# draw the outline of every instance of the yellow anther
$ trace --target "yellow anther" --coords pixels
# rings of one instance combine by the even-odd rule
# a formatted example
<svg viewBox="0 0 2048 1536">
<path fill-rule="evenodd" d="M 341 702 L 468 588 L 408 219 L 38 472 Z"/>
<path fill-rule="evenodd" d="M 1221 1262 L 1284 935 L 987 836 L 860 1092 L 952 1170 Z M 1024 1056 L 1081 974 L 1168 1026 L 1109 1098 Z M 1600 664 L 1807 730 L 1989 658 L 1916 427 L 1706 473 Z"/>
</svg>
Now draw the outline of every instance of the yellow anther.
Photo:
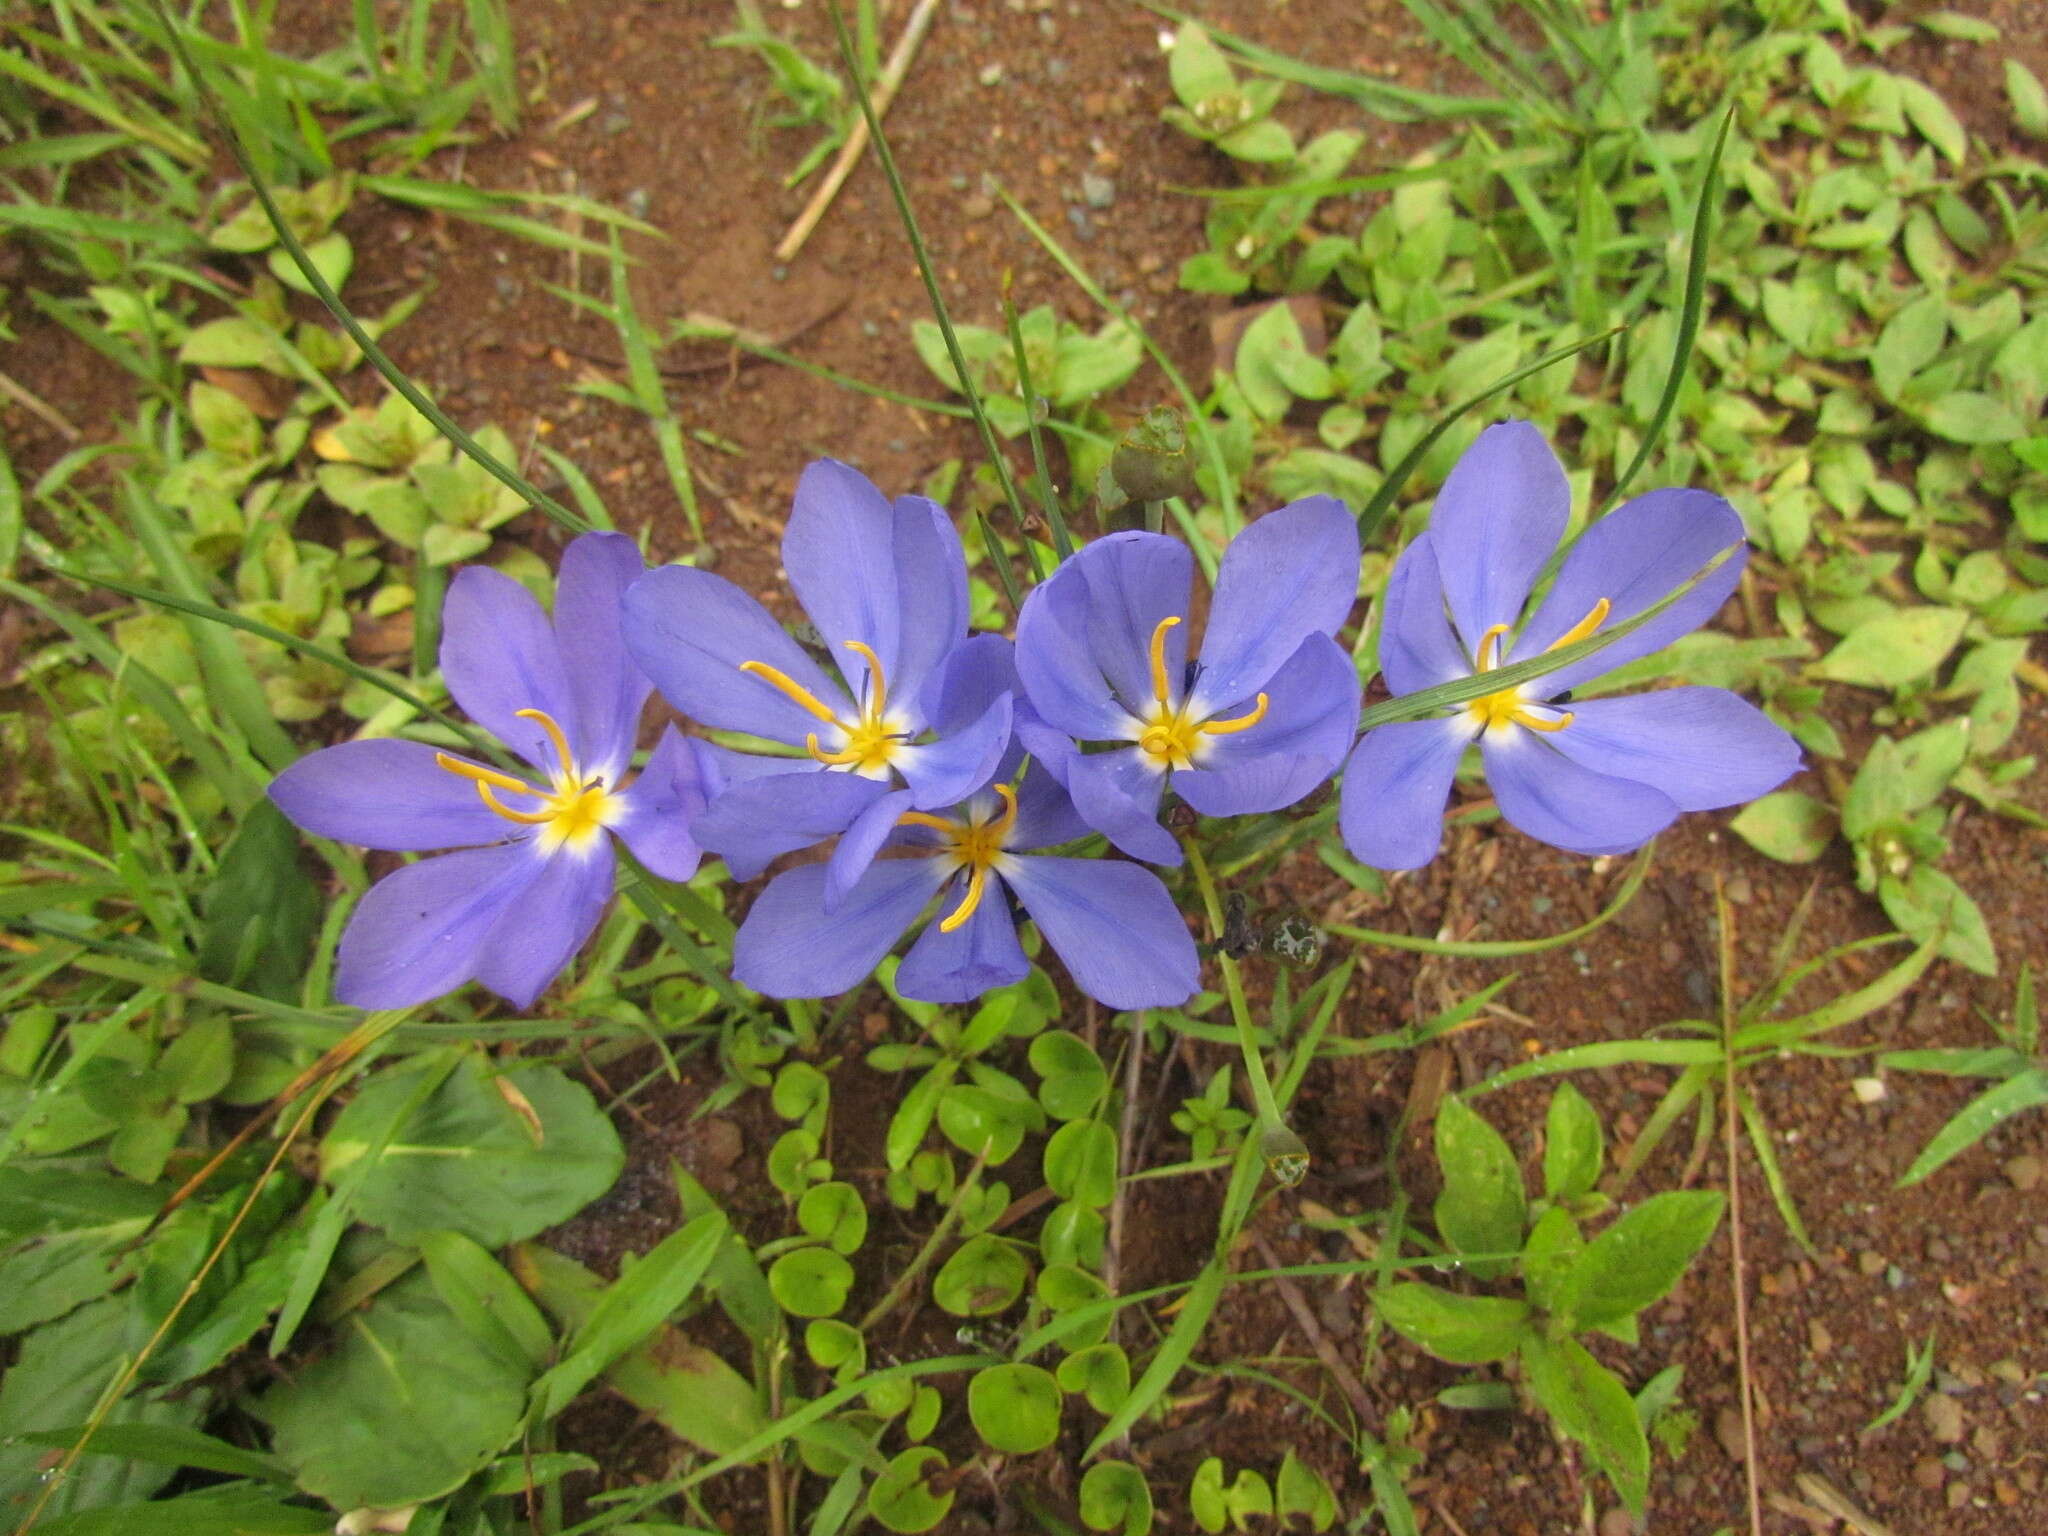
<svg viewBox="0 0 2048 1536">
<path fill-rule="evenodd" d="M 526 825 L 540 825 L 551 821 L 557 813 L 552 809 L 530 812 L 522 812 L 511 809 L 498 800 L 491 784 L 483 781 L 477 781 L 476 788 L 481 799 L 488 808 L 505 819 Z M 521 786 L 520 792 L 532 795 L 540 793 L 529 787 Z"/>
<path fill-rule="evenodd" d="M 833 723 L 837 720 L 831 709 L 807 690 L 779 670 L 762 662 L 749 660 L 739 663 L 739 670 L 757 677 L 770 684 L 801 708 L 823 722 Z"/>
<path fill-rule="evenodd" d="M 846 647 L 860 654 L 868 662 L 873 682 L 873 688 L 862 709 L 863 720 L 879 721 L 886 708 L 886 679 L 882 665 L 875 652 L 862 641 L 846 641 Z"/>
<path fill-rule="evenodd" d="M 437 766 L 457 776 L 469 779 L 483 786 L 494 786 L 527 795 L 536 795 L 541 793 L 524 782 L 507 774 L 464 761 L 442 752 L 436 752 L 435 757 Z"/>
<path fill-rule="evenodd" d="M 1606 619 L 1611 610 L 1611 601 L 1604 597 L 1599 599 L 1590 611 L 1576 624 L 1548 646 L 1546 651 L 1554 651 L 1590 637 Z"/>
<path fill-rule="evenodd" d="M 1502 638 L 1509 632 L 1511 625 L 1498 624 L 1485 631 L 1479 642 L 1476 654 L 1476 670 L 1480 672 L 1490 671 L 1494 668 L 1496 651 Z"/>
<path fill-rule="evenodd" d="M 1232 720 L 1210 721 L 1203 723 L 1197 728 L 1201 733 L 1211 735 L 1228 735 L 1244 731 L 1259 723 L 1268 712 L 1269 696 L 1261 691 L 1257 696 L 1254 708 L 1247 714 Z"/>
<path fill-rule="evenodd" d="M 1005 802 L 1001 813 L 989 821 L 973 823 L 916 811 L 902 813 L 897 819 L 898 825 L 917 825 L 942 833 L 948 845 L 943 854 L 969 873 L 962 900 L 937 925 L 943 933 L 954 932 L 971 918 L 983 900 L 987 887 L 989 871 L 1002 852 L 1018 816 L 1018 800 L 1013 786 L 997 785 L 994 792 Z"/>
<path fill-rule="evenodd" d="M 541 710 L 529 708 L 516 711 L 518 717 L 534 721 L 542 727 L 549 737 L 557 753 L 561 773 L 567 777 L 573 770 L 573 755 L 563 730 L 551 716 Z"/>
<path fill-rule="evenodd" d="M 1555 719 L 1546 719 L 1536 716 L 1526 710 L 1518 710 L 1513 717 L 1515 722 L 1529 729 L 1547 733 L 1560 731 L 1573 722 L 1575 715 L 1567 710 Z"/>
<path fill-rule="evenodd" d="M 1167 632 L 1182 622 L 1179 616 L 1170 616 L 1163 619 L 1156 625 L 1150 641 L 1150 657 L 1151 677 L 1154 695 L 1162 711 L 1170 706 L 1169 678 L 1165 652 Z"/>
<path fill-rule="evenodd" d="M 988 865 L 977 865 L 972 868 L 964 897 L 958 906 L 938 923 L 941 932 L 950 933 L 955 931 L 969 920 L 980 905 L 986 888 Z"/>
<path fill-rule="evenodd" d="M 950 836 L 959 830 L 962 824 L 954 820 L 925 812 L 911 811 L 902 813 L 897 817 L 897 824 L 905 826 L 913 825 L 927 828 Z"/>
</svg>

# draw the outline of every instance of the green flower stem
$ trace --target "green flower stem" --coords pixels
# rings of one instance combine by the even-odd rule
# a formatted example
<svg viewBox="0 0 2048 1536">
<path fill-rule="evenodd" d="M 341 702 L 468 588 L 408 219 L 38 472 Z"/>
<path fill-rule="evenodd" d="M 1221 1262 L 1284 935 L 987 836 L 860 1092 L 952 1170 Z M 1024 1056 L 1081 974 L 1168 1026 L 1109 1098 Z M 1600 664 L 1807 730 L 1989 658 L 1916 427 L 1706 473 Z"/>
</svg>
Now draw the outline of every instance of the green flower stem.
<svg viewBox="0 0 2048 1536">
<path fill-rule="evenodd" d="M 1310 1161 L 1306 1146 L 1286 1123 L 1266 1069 L 1235 957 L 1219 949 L 1217 956 L 1237 1032 L 1239 1046 L 1258 1115 L 1260 1150 L 1275 1181 L 1288 1186 L 1301 1182 Z M 1196 839 L 1190 836 L 1184 846 L 1211 932 L 1219 941 L 1225 928 L 1214 882 Z"/>
<path fill-rule="evenodd" d="M 976 1187 L 987 1158 L 987 1145 L 976 1156 L 956 1190 L 941 1220 L 910 1263 L 886 1293 L 861 1319 L 858 1329 L 864 1336 L 898 1305 L 930 1264 L 959 1222 L 968 1190 Z"/>
</svg>

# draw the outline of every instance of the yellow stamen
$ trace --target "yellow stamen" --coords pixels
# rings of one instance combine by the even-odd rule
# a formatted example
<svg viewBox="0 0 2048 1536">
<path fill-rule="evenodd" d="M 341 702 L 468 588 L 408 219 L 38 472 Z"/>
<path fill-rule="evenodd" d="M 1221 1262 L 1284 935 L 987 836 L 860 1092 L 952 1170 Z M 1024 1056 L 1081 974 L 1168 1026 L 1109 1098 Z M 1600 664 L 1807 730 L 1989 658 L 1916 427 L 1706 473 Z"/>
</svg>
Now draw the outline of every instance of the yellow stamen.
<svg viewBox="0 0 2048 1536">
<path fill-rule="evenodd" d="M 988 872 L 1002 853 L 1018 816 L 1018 800 L 1013 786 L 997 785 L 994 792 L 1004 801 L 1004 810 L 993 819 L 976 824 L 918 811 L 901 813 L 896 824 L 920 826 L 939 832 L 948 842 L 942 853 L 968 872 L 967 886 L 959 904 L 938 923 L 941 932 L 953 933 L 971 918 L 983 900 L 988 882 Z"/>
<path fill-rule="evenodd" d="M 779 670 L 761 662 L 749 660 L 739 663 L 739 670 L 761 678 L 820 721 L 834 723 L 836 719 L 831 709 L 807 690 Z"/>
<path fill-rule="evenodd" d="M 1606 619 L 1611 610 L 1610 599 L 1600 598 L 1590 611 L 1576 624 L 1548 646 L 1545 651 L 1554 651 L 1590 637 Z"/>
<path fill-rule="evenodd" d="M 964 897 L 958 906 L 939 922 L 940 931 L 946 933 L 954 932 L 968 921 L 979 907 L 986 889 L 988 866 L 977 864 L 972 868 Z"/>
<path fill-rule="evenodd" d="M 1536 715 L 1518 687 L 1509 687 L 1470 701 L 1463 706 L 1484 730 L 1511 723 L 1546 734 L 1561 731 L 1573 722 L 1575 715 L 1567 710 L 1554 719 Z M 1547 654 L 1591 636 L 1611 613 L 1611 601 L 1603 596 L 1578 623 L 1545 648 Z M 1494 669 L 1497 649 L 1510 626 L 1503 624 L 1490 627 L 1481 637 L 1475 657 L 1476 672 L 1483 673 Z"/>
<path fill-rule="evenodd" d="M 470 779 L 481 785 L 491 785 L 527 795 L 537 795 L 541 792 L 524 782 L 501 772 L 465 762 L 446 753 L 436 752 L 435 757 L 437 766 L 458 776 Z"/>
<path fill-rule="evenodd" d="M 1196 727 L 1201 733 L 1211 735 L 1228 735 L 1244 731 L 1259 723 L 1268 714 L 1269 696 L 1261 691 L 1256 697 L 1255 707 L 1249 713 L 1234 720 L 1207 721 Z"/>
<path fill-rule="evenodd" d="M 556 721 L 546 713 L 537 709 L 527 708 L 515 712 L 518 717 L 532 720 L 539 724 L 549 736 L 557 754 L 561 772 L 566 775 L 572 770 L 573 756 L 564 732 Z"/>
<path fill-rule="evenodd" d="M 491 810 L 505 819 L 526 825 L 539 825 L 547 823 L 553 819 L 556 813 L 552 808 L 534 812 L 516 811 L 502 804 L 489 783 L 478 780 L 476 788 L 484 804 Z M 521 786 L 521 792 L 531 795 L 538 792 L 528 787 Z"/>
<path fill-rule="evenodd" d="M 913 811 L 901 813 L 897 819 L 897 825 L 913 825 L 920 826 L 946 834 L 953 834 L 961 824 L 951 819 L 924 812 Z"/>
<path fill-rule="evenodd" d="M 1167 632 L 1182 622 L 1179 616 L 1170 616 L 1161 620 L 1156 626 L 1150 641 L 1150 655 L 1151 677 L 1155 698 L 1163 711 L 1170 705 L 1169 681 L 1165 653 Z"/>
<path fill-rule="evenodd" d="M 874 687 L 863 707 L 863 717 L 879 720 L 886 708 L 886 678 L 880 660 L 870 647 L 859 641 L 846 641 L 846 647 L 860 654 L 868 662 Z"/>
</svg>

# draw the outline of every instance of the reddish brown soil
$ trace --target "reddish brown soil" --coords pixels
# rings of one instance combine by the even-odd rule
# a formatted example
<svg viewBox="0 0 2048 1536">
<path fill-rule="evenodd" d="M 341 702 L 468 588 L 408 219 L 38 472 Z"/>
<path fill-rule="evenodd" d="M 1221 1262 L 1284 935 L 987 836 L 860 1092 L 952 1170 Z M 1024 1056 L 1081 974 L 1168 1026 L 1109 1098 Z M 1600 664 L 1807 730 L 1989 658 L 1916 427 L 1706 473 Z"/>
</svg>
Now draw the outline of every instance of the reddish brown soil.
<svg viewBox="0 0 2048 1536">
<path fill-rule="evenodd" d="M 1641 1348 L 1604 1352 L 1633 1384 L 1676 1362 L 1700 1427 L 1676 1461 L 1658 1456 L 1650 1527 L 1685 1534 L 1746 1525 L 1733 1289 L 1746 1290 L 1766 1531 L 1836 1530 L 1810 1477 L 1862 1512 L 1857 1530 L 2011 1536 L 2040 1529 L 2048 1413 L 2040 1388 L 2048 1291 L 2048 1210 L 2031 1184 L 2048 1152 L 2048 1114 L 2020 1118 L 1915 1190 L 1891 1182 L 1971 1089 L 1944 1079 L 1893 1076 L 1875 1105 L 1850 1090 L 1871 1060 L 1770 1061 L 1748 1077 L 1818 1254 L 1791 1241 L 1745 1142 L 1736 1152 L 1744 1267 L 1734 1272 L 1728 1226 L 1674 1297 L 1646 1318 Z M 526 4 L 513 7 L 535 105 L 522 135 L 469 149 L 461 174 L 483 186 L 573 190 L 639 210 L 669 238 L 633 241 L 636 297 L 651 326 L 699 310 L 781 338 L 805 357 L 917 395 L 936 392 L 906 338 L 925 300 L 877 172 L 864 165 L 798 260 L 778 270 L 769 253 L 808 195 L 779 188 L 801 145 L 748 128 L 766 87 L 752 59 L 706 45 L 730 20 L 725 5 Z M 1091 326 L 1101 318 L 982 189 L 987 173 L 1020 198 L 1197 379 L 1207 374 L 1208 321 L 1223 304 L 1176 291 L 1174 266 L 1201 243 L 1202 204 L 1176 189 L 1229 184 L 1230 168 L 1156 118 L 1168 95 L 1153 14 L 1104 0 L 959 0 L 946 6 L 888 123 L 956 315 L 990 323 L 1006 274 L 1021 307 L 1048 301 Z M 1715 880 L 1731 899 L 1742 986 L 1752 985 L 1810 880 L 1822 881 L 1800 956 L 1884 929 L 1838 851 L 1809 871 L 1770 864 L 1703 816 L 1664 839 L 1644 892 L 1622 918 L 1578 944 L 1511 962 L 1445 962 L 1381 950 L 1365 958 L 1334 1031 L 1362 1037 L 1431 1013 L 1512 969 L 1502 1008 L 1433 1053 L 1362 1058 L 1311 1072 L 1296 1115 L 1316 1162 L 1304 1186 L 1265 1201 L 1238 1262 L 1246 1268 L 1353 1256 L 1349 1245 L 1302 1222 L 1309 1200 L 1341 1216 L 1383 1209 L 1398 1184 L 1426 1211 L 1434 1176 L 1421 1123 L 1392 1140 L 1405 1108 L 1434 1102 L 1415 1080 L 1463 1087 L 1533 1053 L 1716 1015 Z M 622 527 L 649 528 L 661 555 L 691 544 L 642 419 L 569 390 L 588 371 L 615 378 L 616 337 L 542 291 L 544 281 L 602 291 L 602 270 L 474 229 L 364 203 L 350 219 L 363 256 L 350 297 L 371 310 L 424 282 L 432 294 L 392 349 L 465 422 L 498 421 L 521 443 L 545 440 L 592 473 Z M 1430 1399 L 1460 1373 L 1385 1337 L 1367 1343 L 1359 1285 L 1301 1280 L 1299 1317 L 1277 1286 L 1233 1287 L 1198 1353 L 1206 1367 L 1253 1366 L 1286 1378 L 1342 1420 L 1350 1409 L 1315 1355 L 1328 1346 L 1363 1383 L 1370 1430 L 1401 1403 L 1421 1408 L 1423 1460 L 1409 1483 L 1426 1531 L 1523 1536 L 1613 1523 L 1612 1498 L 1534 1417 L 1447 1412 Z M 899 488 L 978 448 L 951 423 L 701 347 L 675 350 L 672 399 L 686 427 L 716 433 L 739 451 L 694 450 L 720 571 L 772 595 L 778 522 L 802 463 L 828 452 Z M 1400 932 L 1503 939 L 1560 931 L 1599 911 L 1621 876 L 1491 828 L 1467 828 L 1432 869 L 1367 904 L 1307 855 L 1270 872 L 1252 902 Z M 561 1236 L 581 1258 L 604 1267 L 656 1240 L 674 1218 L 666 1160 L 677 1156 L 720 1190 L 756 1237 L 785 1230 L 759 1162 L 779 1127 L 749 1099 L 711 1131 L 687 1118 L 711 1083 L 697 1076 L 648 1091 L 622 1119 L 636 1158 L 621 1186 Z M 1979 1011 L 2004 1012 L 2020 961 L 2048 957 L 2048 849 L 2040 835 L 1969 810 L 1958 817 L 1952 871 L 1984 901 L 2008 977 L 1992 984 L 1940 964 L 1902 1001 L 1834 1039 L 1862 1050 L 1989 1042 Z M 1177 1491 L 1211 1451 L 1270 1472 L 1291 1446 L 1330 1477 L 1352 1515 L 1371 1497 L 1346 1444 L 1288 1397 L 1235 1376 L 1185 1376 L 1165 1421 L 1140 1424 L 1131 1451 L 1166 1499 L 1160 1529 L 1192 1530 Z M 1287 52 L 1440 90 L 1461 84 L 1417 39 L 1398 0 L 1229 0 L 1190 8 Z M 1121 1270 L 1129 1287 L 1189 1276 L 1212 1238 L 1219 1187 L 1199 1179 L 1140 1185 L 1129 1206 Z M 1041 1457 L 963 1482 L 949 1532 L 1020 1529 L 1020 1493 L 1068 1513 L 1091 1418 Z M 90 433 L 126 411 L 127 388 L 46 326 L 28 324 L 14 373 Z M 1976 132 L 2006 133 L 1997 50 L 1920 40 L 1893 57 L 1941 85 Z M 890 1082 L 854 1065 L 835 1073 L 835 1156 L 843 1175 L 876 1189 Z M 568 1438 L 604 1457 L 613 1483 L 661 1475 L 676 1449 L 616 1405 L 579 1409 Z M 1952 1422 L 1919 1408 L 1876 1436 L 1858 1433 L 1897 1389 L 1908 1346 L 1933 1335 Z M 1635 1068 L 1579 1078 L 1619 1137 L 1639 1130 L 1672 1074 Z M 1636 1190 L 1730 1183 L 1718 1124 L 1693 1159 L 1690 1121 L 1640 1175 Z M 1981 0 L 2015 51 L 2048 77 L 2038 0 Z M 1144 1091 L 1168 1104 L 1193 1091 L 1229 1053 L 1192 1044 Z M 1548 1090 L 1537 1085 L 1478 1101 L 1529 1152 Z M 764 1530 L 757 1475 L 716 1484 L 709 1505 L 729 1530 Z M 4 406 L 7 439 L 26 474 L 67 446 L 39 420 Z M 922 1236 L 876 1200 L 877 1291 Z M 1362 169 L 1397 161 L 1432 134 L 1368 121 Z M 915 1315 L 886 1346 L 902 1357 L 952 1348 L 949 1318 Z M 816 6 L 765 9 L 823 57 L 825 30 Z M 1297 129 L 1355 120 L 1339 103 L 1284 108 Z M 2024 743 L 2048 753 L 2048 713 L 2030 692 Z M 1084 171 L 1115 181 L 1107 209 L 1081 200 Z M 1871 979 L 1892 949 L 1844 968 L 1837 989 Z M 972 1442 L 957 1413 L 939 1435 L 959 1461 Z M 1148 371 L 1123 396 L 1134 411 L 1161 393 Z M 1008 1173 L 1019 1193 L 1037 1183 L 1029 1150 Z M 1353 229 L 1370 208 L 1363 198 L 1331 215 Z M 1180 1145 L 1162 1123 L 1150 1136 L 1153 1157 Z M 2022 796 L 2048 811 L 2039 779 Z"/>
</svg>

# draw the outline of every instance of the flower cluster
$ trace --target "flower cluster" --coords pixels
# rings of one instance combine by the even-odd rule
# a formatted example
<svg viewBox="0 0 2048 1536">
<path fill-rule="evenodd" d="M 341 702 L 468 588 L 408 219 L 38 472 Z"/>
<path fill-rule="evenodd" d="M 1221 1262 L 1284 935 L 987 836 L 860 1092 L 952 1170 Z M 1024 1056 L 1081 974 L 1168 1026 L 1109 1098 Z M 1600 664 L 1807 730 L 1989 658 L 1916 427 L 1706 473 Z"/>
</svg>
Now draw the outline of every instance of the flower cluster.
<svg viewBox="0 0 2048 1536">
<path fill-rule="evenodd" d="M 1702 491 L 1658 490 L 1629 502 L 1573 542 L 1533 611 L 1529 604 L 1564 535 L 1570 502 L 1563 470 L 1533 428 L 1510 422 L 1486 430 L 1445 482 L 1430 524 L 1397 561 L 1380 609 L 1380 668 L 1396 696 L 1487 673 L 1650 615 L 1589 657 L 1432 714 L 1359 732 L 1360 674 L 1337 634 L 1352 616 L 1361 561 L 1354 520 L 1338 501 L 1312 496 L 1256 519 L 1228 546 L 1201 619 L 1189 548 L 1158 533 L 1116 533 L 1087 545 L 1027 596 L 1012 640 L 969 632 L 966 560 L 949 517 L 925 497 L 886 498 L 857 471 L 828 459 L 804 472 L 781 550 L 790 585 L 818 639 L 822 660 L 731 581 L 692 567 L 645 568 L 629 539 L 588 533 L 565 550 L 551 619 L 525 589 L 489 569 L 462 570 L 448 589 L 440 662 L 452 698 L 531 770 L 520 774 L 411 741 L 362 740 L 316 752 L 278 777 L 271 796 L 306 831 L 381 850 L 461 849 L 398 868 L 363 897 L 342 937 L 335 988 L 343 1002 L 380 1009 L 422 1002 L 473 978 L 520 1008 L 530 1006 L 588 937 L 613 890 L 615 837 L 653 875 L 683 881 L 713 852 L 743 881 L 798 853 L 755 898 L 733 946 L 734 978 L 772 997 L 826 996 L 859 985 L 913 928 L 895 983 L 907 997 L 959 1003 L 1028 973 L 1017 924 L 1028 917 L 1081 989 L 1114 1009 L 1179 1004 L 1199 987 L 1198 953 L 1172 896 L 1150 865 L 1178 866 L 1182 849 L 1158 817 L 1167 790 L 1208 818 L 1293 806 L 1344 766 L 1339 825 L 1354 854 L 1382 868 L 1416 868 L 1435 855 L 1453 774 L 1474 742 L 1503 817 L 1535 838 L 1584 854 L 1637 848 L 1684 810 L 1731 805 L 1768 791 L 1798 768 L 1793 741 L 1744 700 L 1710 687 L 1570 702 L 1571 691 L 1703 624 L 1732 591 L 1746 550 L 1739 516 Z M 730 750 L 666 726 L 638 775 L 628 779 L 643 705 L 654 690 L 690 721 L 756 739 L 761 751 Z"/>
</svg>

